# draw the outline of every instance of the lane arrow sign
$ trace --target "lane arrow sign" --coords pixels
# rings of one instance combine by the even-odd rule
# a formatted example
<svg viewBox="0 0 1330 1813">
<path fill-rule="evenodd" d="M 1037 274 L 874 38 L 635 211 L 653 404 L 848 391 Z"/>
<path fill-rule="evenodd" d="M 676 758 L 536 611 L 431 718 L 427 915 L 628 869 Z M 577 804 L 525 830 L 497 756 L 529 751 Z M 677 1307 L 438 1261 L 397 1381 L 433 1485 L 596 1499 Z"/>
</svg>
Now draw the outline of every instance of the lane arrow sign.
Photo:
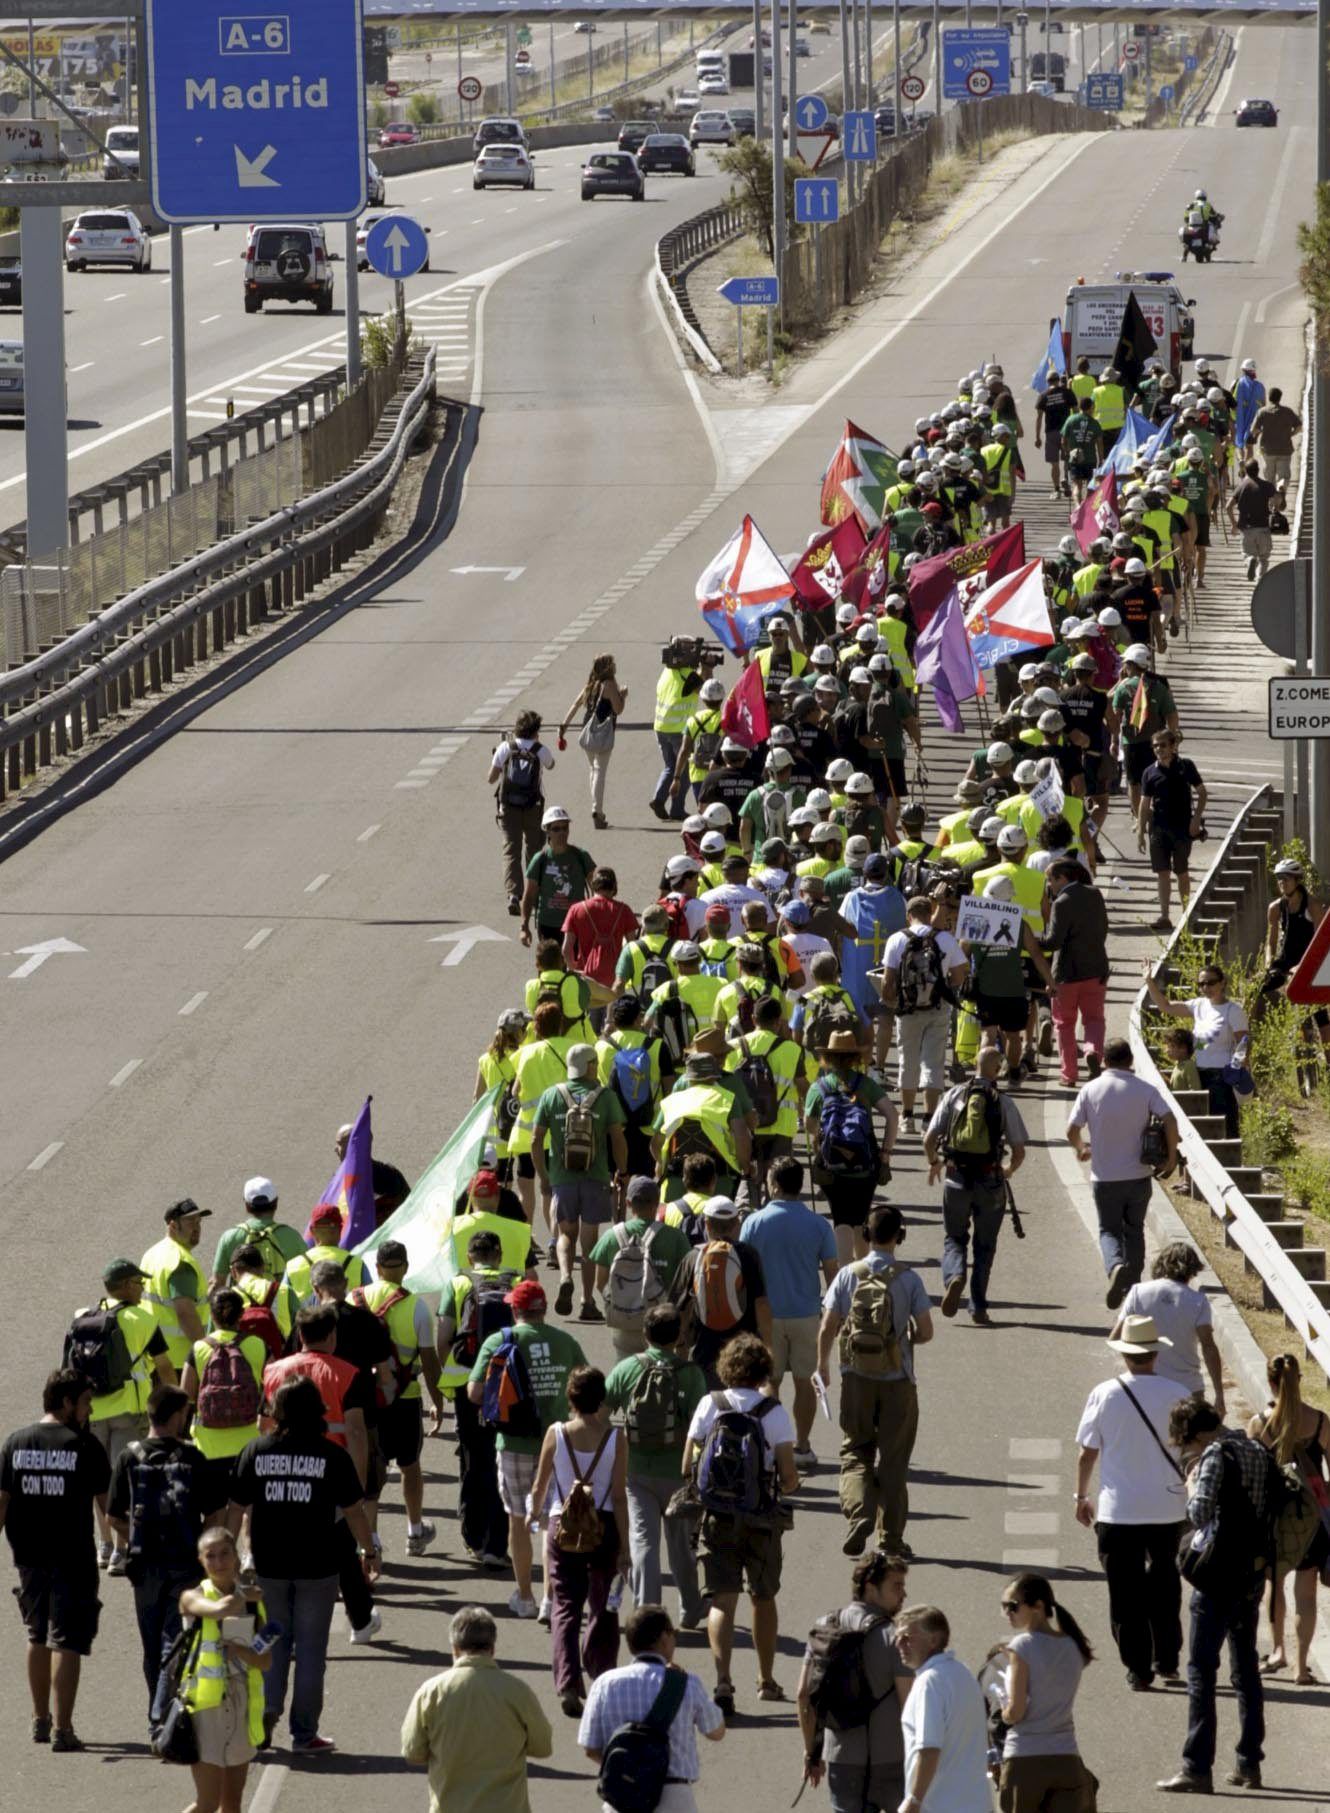
<svg viewBox="0 0 1330 1813">
<path fill-rule="evenodd" d="M 269 143 L 258 155 L 251 159 L 238 146 L 234 146 L 238 186 L 242 188 L 270 188 L 280 186 L 279 181 L 265 174 L 267 166 L 276 155 L 276 148 Z"/>
<path fill-rule="evenodd" d="M 394 225 L 385 238 L 384 244 L 391 255 L 391 263 L 394 274 L 400 273 L 404 262 L 404 255 L 410 241 L 399 225 Z"/>
<path fill-rule="evenodd" d="M 26 947 L 19 947 L 10 954 L 27 957 L 27 961 L 10 973 L 9 979 L 23 979 L 37 971 L 48 959 L 57 954 L 87 954 L 86 948 L 61 937 Z"/>
<path fill-rule="evenodd" d="M 438 935 L 429 941 L 450 943 L 455 946 L 441 962 L 441 967 L 455 967 L 460 965 L 471 950 L 480 944 L 487 942 L 511 942 L 507 936 L 480 925 L 473 925 L 457 931 Z"/>
<path fill-rule="evenodd" d="M 525 566 L 504 567 L 500 566 L 467 565 L 450 569 L 453 573 L 461 575 L 494 574 L 503 574 L 506 582 L 515 582 L 526 570 Z"/>
</svg>

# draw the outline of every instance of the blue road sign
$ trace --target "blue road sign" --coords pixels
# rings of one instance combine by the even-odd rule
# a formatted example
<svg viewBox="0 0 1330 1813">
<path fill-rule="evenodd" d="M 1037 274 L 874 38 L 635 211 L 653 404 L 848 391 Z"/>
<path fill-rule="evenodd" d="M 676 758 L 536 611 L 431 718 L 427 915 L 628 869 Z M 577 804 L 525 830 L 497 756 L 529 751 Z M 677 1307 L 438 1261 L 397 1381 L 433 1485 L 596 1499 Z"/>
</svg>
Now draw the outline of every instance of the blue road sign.
<svg viewBox="0 0 1330 1813">
<path fill-rule="evenodd" d="M 1189 54 L 1184 57 L 1184 69 L 1189 72 L 1194 72 L 1198 66 L 1198 58 L 1193 54 Z"/>
<path fill-rule="evenodd" d="M 811 133 L 822 130 L 826 125 L 829 118 L 828 104 L 820 94 L 808 93 L 798 98 L 795 107 L 796 124 L 800 131 Z"/>
<path fill-rule="evenodd" d="M 843 115 L 841 125 L 842 154 L 846 162 L 875 162 L 877 157 L 876 122 L 874 114 L 869 111 L 848 111 Z"/>
<path fill-rule="evenodd" d="M 988 92 L 995 95 L 1010 93 L 1010 38 L 1006 28 L 948 29 L 943 30 L 943 98 L 962 99 L 972 98 L 965 80 L 972 70 L 981 69 L 990 76 L 992 85 Z"/>
<path fill-rule="evenodd" d="M 1167 104 L 1173 102 L 1175 91 L 1172 84 L 1165 84 L 1160 87 L 1159 94 L 1162 101 Z"/>
<path fill-rule="evenodd" d="M 417 221 L 406 215 L 390 215 L 374 223 L 366 238 L 365 255 L 372 269 L 383 276 L 398 280 L 414 275 L 424 267 L 429 257 L 429 242 L 424 230 Z"/>
<path fill-rule="evenodd" d="M 795 180 L 794 188 L 795 221 L 804 224 L 823 224 L 836 221 L 840 213 L 838 180 L 834 178 L 813 177 Z"/>
<path fill-rule="evenodd" d="M 735 306 L 756 306 L 773 307 L 779 304 L 779 280 L 775 275 L 769 276 L 734 277 L 718 288 L 718 294 Z"/>
<path fill-rule="evenodd" d="M 1113 111 L 1121 110 L 1124 105 L 1124 77 L 1118 73 L 1090 73 L 1085 80 L 1085 105 L 1093 109 Z"/>
<path fill-rule="evenodd" d="M 147 0 L 152 188 L 154 210 L 171 223 L 353 218 L 365 206 L 366 168 L 361 0 L 280 0 L 281 13 L 236 13 L 231 0 Z"/>
</svg>

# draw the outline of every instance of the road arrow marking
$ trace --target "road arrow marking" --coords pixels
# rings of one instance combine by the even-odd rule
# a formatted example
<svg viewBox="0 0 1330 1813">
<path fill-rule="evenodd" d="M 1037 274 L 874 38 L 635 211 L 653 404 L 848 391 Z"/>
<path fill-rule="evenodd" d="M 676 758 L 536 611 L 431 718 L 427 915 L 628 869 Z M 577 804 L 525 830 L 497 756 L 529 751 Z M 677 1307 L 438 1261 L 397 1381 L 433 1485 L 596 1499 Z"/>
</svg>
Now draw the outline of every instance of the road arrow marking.
<svg viewBox="0 0 1330 1813">
<path fill-rule="evenodd" d="M 410 243 L 408 236 L 404 233 L 400 225 L 395 225 L 385 237 L 383 243 L 386 250 L 391 253 L 391 262 L 394 273 L 400 272 L 404 262 L 404 256 Z"/>
<path fill-rule="evenodd" d="M 525 566 L 514 566 L 510 567 L 496 566 L 468 565 L 450 569 L 453 573 L 462 575 L 492 574 L 497 573 L 504 574 L 506 582 L 515 582 L 526 570 Z"/>
<path fill-rule="evenodd" d="M 51 957 L 57 954 L 87 954 L 85 948 L 62 937 L 25 947 L 19 947 L 9 954 L 26 956 L 28 960 L 10 973 L 9 979 L 23 979 L 34 973 Z"/>
<path fill-rule="evenodd" d="M 238 146 L 234 146 L 238 186 L 242 188 L 267 188 L 280 186 L 279 181 L 265 174 L 267 166 L 276 155 L 276 147 L 268 144 L 257 156 L 251 159 Z"/>
<path fill-rule="evenodd" d="M 486 942 L 511 942 L 507 936 L 480 925 L 473 925 L 458 931 L 438 935 L 429 941 L 452 943 L 455 947 L 441 962 L 441 967 L 454 967 L 461 964 L 469 952 L 479 944 Z"/>
</svg>

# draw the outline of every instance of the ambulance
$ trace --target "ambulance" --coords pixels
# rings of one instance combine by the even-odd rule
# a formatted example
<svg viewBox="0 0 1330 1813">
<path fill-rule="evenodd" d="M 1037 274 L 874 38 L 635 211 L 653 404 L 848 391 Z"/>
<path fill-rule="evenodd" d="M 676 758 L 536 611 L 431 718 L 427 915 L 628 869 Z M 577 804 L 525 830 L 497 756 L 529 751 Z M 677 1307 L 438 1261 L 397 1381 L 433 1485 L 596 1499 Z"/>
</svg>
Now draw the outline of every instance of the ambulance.
<svg viewBox="0 0 1330 1813">
<path fill-rule="evenodd" d="M 1078 359 L 1087 355 L 1094 370 L 1115 355 L 1128 295 L 1133 293 L 1158 348 L 1158 356 L 1173 373 L 1181 375 L 1182 361 L 1193 357 L 1195 299 L 1184 298 L 1171 271 L 1121 271 L 1113 283 L 1088 283 L 1080 279 L 1068 289 L 1063 312 L 1063 347 L 1069 370 L 1074 370 Z"/>
</svg>

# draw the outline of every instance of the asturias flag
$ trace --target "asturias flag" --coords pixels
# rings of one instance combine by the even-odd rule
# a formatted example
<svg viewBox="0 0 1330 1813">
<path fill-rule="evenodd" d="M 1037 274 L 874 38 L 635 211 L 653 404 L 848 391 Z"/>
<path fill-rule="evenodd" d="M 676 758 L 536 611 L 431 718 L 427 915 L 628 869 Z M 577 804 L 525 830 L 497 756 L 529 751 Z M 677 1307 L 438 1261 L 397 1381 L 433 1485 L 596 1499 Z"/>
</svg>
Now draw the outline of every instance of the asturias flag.
<svg viewBox="0 0 1330 1813">
<path fill-rule="evenodd" d="M 868 977 L 869 969 L 881 967 L 886 941 L 892 934 L 905 928 L 906 912 L 903 896 L 895 886 L 872 887 L 864 885 L 851 890 L 842 903 L 839 914 L 848 929 L 840 944 L 841 982 L 861 1013 L 870 1018 L 878 1011 L 875 1004 L 879 998 Z"/>
<path fill-rule="evenodd" d="M 790 576 L 799 601 L 810 611 L 817 612 L 840 601 L 846 579 L 859 563 L 866 546 L 864 533 L 856 517 L 848 516 L 836 526 L 821 531 L 812 538 Z"/>
<path fill-rule="evenodd" d="M 1036 559 L 998 582 L 991 583 L 966 606 L 965 624 L 979 669 L 985 669 L 1034 648 L 1052 646 L 1054 638 L 1043 587 L 1042 560 Z"/>
<path fill-rule="evenodd" d="M 885 491 L 896 482 L 897 457 L 882 443 L 848 420 L 839 444 L 824 474 L 821 496 L 821 515 L 824 523 L 835 525 L 852 516 L 857 517 L 865 534 L 873 534 L 883 522 Z"/>
<path fill-rule="evenodd" d="M 1087 554 L 1093 541 L 1104 536 L 1110 537 L 1117 533 L 1119 522 L 1117 499 L 1117 474 L 1110 469 L 1072 514 L 1071 521 L 1073 530 L 1083 553 Z"/>
<path fill-rule="evenodd" d="M 376 1214 L 372 1174 L 371 1097 L 366 1099 L 352 1127 L 343 1160 L 319 1199 L 319 1207 L 331 1205 L 341 1209 L 342 1227 L 338 1245 L 349 1250 L 375 1233 Z M 311 1229 L 306 1227 L 306 1240 L 311 1239 Z"/>
<path fill-rule="evenodd" d="M 721 715 L 721 726 L 723 733 L 751 750 L 765 742 L 770 734 L 770 718 L 766 700 L 762 671 L 755 660 L 747 666 L 725 701 Z"/>
<path fill-rule="evenodd" d="M 742 526 L 700 576 L 694 590 L 703 617 L 723 644 L 740 656 L 759 641 L 763 623 L 793 596 L 796 589 L 778 557 L 757 528 L 750 515 L 744 515 Z"/>
</svg>

